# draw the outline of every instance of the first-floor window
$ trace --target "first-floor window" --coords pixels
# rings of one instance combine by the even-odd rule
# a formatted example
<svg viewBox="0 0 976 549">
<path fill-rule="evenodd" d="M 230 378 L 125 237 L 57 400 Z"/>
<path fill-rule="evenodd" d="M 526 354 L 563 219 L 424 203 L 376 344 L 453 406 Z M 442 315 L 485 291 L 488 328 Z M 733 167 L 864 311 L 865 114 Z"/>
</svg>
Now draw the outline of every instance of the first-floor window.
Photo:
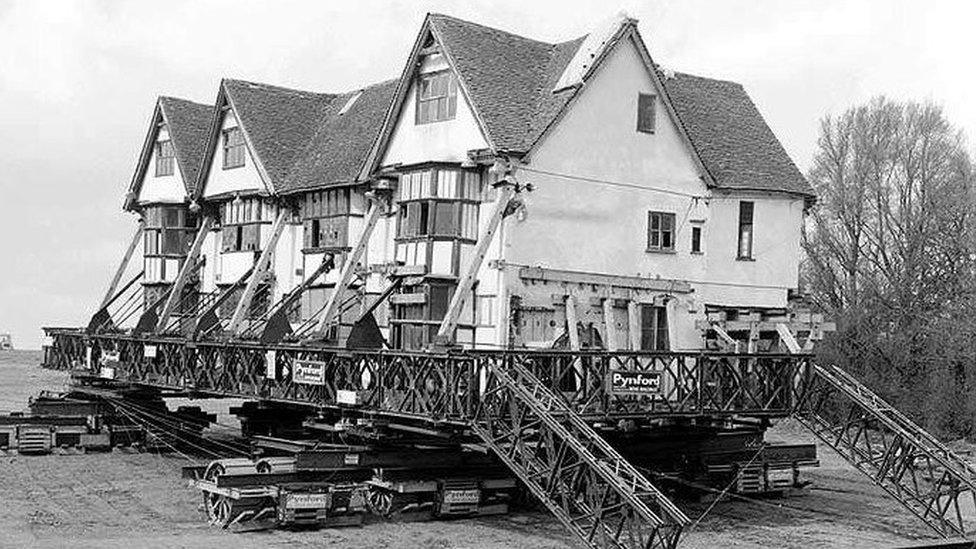
<svg viewBox="0 0 976 549">
<path fill-rule="evenodd" d="M 753 227 L 754 203 L 750 201 L 740 201 L 739 206 L 738 246 L 737 255 L 737 259 L 753 259 L 753 235 L 754 237 Z"/>
<path fill-rule="evenodd" d="M 667 310 L 665 307 L 643 304 L 641 308 L 641 350 L 665 351 L 669 349 L 667 314 Z"/>
<path fill-rule="evenodd" d="M 674 251 L 675 214 L 671 213 L 659 212 L 648 212 L 648 228 L 647 251 Z"/>
<path fill-rule="evenodd" d="M 701 225 L 693 225 L 691 229 L 691 253 L 699 254 L 702 253 L 702 229 Z"/>
</svg>

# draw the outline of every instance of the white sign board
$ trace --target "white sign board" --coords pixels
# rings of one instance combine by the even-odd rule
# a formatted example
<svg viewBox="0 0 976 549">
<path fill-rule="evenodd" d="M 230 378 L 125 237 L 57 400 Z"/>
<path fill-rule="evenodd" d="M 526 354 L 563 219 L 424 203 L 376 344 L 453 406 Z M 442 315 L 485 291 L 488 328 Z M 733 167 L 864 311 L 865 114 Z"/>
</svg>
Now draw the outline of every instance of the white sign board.
<svg viewBox="0 0 976 549">
<path fill-rule="evenodd" d="M 661 372 L 631 371 L 612 370 L 607 375 L 607 392 L 617 395 L 628 394 L 655 395 L 661 393 Z"/>
<path fill-rule="evenodd" d="M 295 360 L 293 369 L 292 380 L 296 383 L 315 385 L 325 385 L 325 375 L 326 363 L 321 361 L 301 360 Z"/>
</svg>

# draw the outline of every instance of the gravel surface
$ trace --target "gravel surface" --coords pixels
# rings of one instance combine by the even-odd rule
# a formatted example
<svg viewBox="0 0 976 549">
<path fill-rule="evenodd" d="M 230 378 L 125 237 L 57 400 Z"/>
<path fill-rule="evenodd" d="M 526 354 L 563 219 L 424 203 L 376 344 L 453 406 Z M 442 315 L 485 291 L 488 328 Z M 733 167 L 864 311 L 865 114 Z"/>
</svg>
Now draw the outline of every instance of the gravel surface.
<svg viewBox="0 0 976 549">
<path fill-rule="evenodd" d="M 180 479 L 180 467 L 188 462 L 180 457 L 115 452 L 106 454 L 33 456 L 0 456 L 0 547 L 95 548 L 164 547 L 223 549 L 321 547 L 331 548 L 560 549 L 578 546 L 556 521 L 544 513 L 521 513 L 481 519 L 402 524 L 384 523 L 355 528 L 234 534 L 207 526 L 200 506 L 201 496 Z M 734 547 L 738 548 L 891 547 L 905 546 L 931 536 L 926 527 L 829 449 L 820 447 L 821 467 L 808 474 L 814 485 L 787 497 L 744 502 L 727 496 L 709 510 L 709 502 L 678 503 L 694 521 L 709 512 L 686 532 L 681 548 Z M 27 398 L 40 390 L 65 388 L 66 375 L 39 369 L 40 352 L 0 352 L 0 411 L 25 409 Z M 810 442 L 814 437 L 789 420 L 772 429 L 767 438 L 788 442 Z M 226 412 L 227 402 L 210 402 L 204 407 Z"/>
</svg>

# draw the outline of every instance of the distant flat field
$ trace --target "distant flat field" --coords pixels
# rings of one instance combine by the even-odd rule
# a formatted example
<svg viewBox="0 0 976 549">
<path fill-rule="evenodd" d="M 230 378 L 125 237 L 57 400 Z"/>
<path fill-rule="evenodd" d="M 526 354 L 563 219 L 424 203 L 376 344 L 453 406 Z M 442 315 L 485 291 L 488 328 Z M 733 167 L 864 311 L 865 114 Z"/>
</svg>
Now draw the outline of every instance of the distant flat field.
<svg viewBox="0 0 976 549">
<path fill-rule="evenodd" d="M 177 456 L 117 453 L 53 456 L 0 456 L 0 547 L 90 548 L 175 547 L 218 549 L 321 547 L 331 548 L 558 549 L 578 547 L 557 521 L 546 514 L 535 512 L 481 519 L 406 524 L 382 523 L 363 527 L 300 532 L 282 531 L 235 534 L 209 527 L 200 508 L 201 496 L 180 480 L 180 467 L 188 462 Z M 709 511 L 709 503 L 679 503 L 694 522 L 707 512 L 686 534 L 680 547 L 695 548 L 724 547 L 748 548 L 895 547 L 931 535 L 925 527 L 827 448 L 820 448 L 822 467 L 809 474 L 814 486 L 789 497 L 746 502 L 725 497 Z M 29 351 L 0 351 L 0 410 L 25 409 L 28 397 L 43 389 L 58 390 L 66 387 L 67 375 L 40 369 L 41 353 Z M 770 432 L 770 438 L 790 442 L 809 442 L 813 438 L 793 422 L 785 422 Z"/>
</svg>

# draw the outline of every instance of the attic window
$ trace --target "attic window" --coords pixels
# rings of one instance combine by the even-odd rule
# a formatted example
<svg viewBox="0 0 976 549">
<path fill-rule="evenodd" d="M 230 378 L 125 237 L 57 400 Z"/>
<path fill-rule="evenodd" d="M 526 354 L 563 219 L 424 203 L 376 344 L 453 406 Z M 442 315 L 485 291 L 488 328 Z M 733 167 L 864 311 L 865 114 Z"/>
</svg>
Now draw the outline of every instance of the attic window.
<svg viewBox="0 0 976 549">
<path fill-rule="evenodd" d="M 170 176 L 174 174 L 175 166 L 175 155 L 171 140 L 158 142 L 156 145 L 156 156 L 155 177 Z"/>
<path fill-rule="evenodd" d="M 245 166 L 245 147 L 243 137 L 239 127 L 228 129 L 223 131 L 223 169 L 229 169 Z"/>
<path fill-rule="evenodd" d="M 457 82 L 452 71 L 443 71 L 439 72 L 421 75 L 418 80 L 416 115 L 415 121 L 417 125 L 455 119 L 457 103 Z"/>
<path fill-rule="evenodd" d="M 652 94 L 645 94 L 641 93 L 638 97 L 637 120 L 637 131 L 643 133 L 655 133 L 656 113 L 655 108 L 656 96 Z"/>
</svg>

